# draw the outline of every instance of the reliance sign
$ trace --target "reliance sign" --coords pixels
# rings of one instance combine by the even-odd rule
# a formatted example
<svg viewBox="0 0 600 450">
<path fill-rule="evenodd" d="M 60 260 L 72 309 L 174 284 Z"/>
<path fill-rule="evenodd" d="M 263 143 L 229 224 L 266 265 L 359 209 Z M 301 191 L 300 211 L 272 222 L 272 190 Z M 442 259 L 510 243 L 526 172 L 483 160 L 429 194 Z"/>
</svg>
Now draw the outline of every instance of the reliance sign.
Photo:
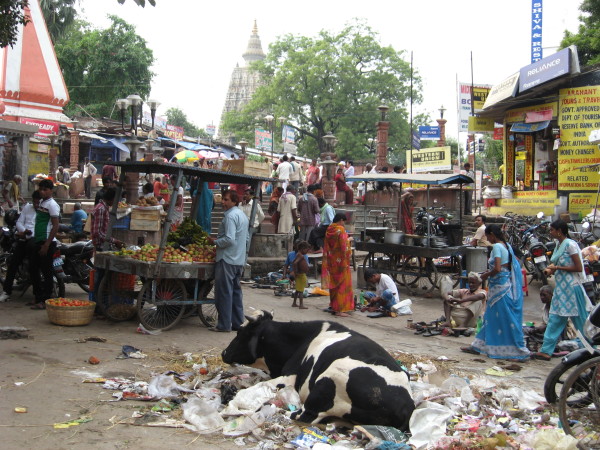
<svg viewBox="0 0 600 450">
<path fill-rule="evenodd" d="M 571 55 L 570 48 L 566 48 L 537 62 L 524 67 L 520 70 L 519 91 L 522 92 L 548 81 L 569 73 L 570 67 L 570 57 Z"/>
</svg>

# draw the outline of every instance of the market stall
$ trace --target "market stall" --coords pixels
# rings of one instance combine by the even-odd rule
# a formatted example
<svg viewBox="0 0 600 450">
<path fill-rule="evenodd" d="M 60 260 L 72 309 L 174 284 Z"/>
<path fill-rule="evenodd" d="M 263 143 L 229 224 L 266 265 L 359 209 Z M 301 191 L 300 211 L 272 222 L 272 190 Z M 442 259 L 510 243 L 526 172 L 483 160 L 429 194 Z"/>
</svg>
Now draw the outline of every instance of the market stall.
<svg viewBox="0 0 600 450">
<path fill-rule="evenodd" d="M 194 204 L 190 219 L 185 220 L 189 224 L 193 221 L 198 230 L 191 239 L 168 245 L 167 238 L 175 239 L 170 231 L 177 198 L 176 193 L 184 176 L 197 176 L 201 182 L 248 184 L 257 191 L 261 183 L 272 179 L 199 168 L 164 162 L 114 162 L 115 166 L 121 167 L 120 183 L 117 189 L 117 198 L 120 198 L 127 173 L 151 173 L 177 176 L 167 213 L 162 226 L 160 243 L 157 247 L 149 246 L 142 247 L 141 254 L 136 253 L 137 260 L 127 251 L 111 252 L 106 248 L 95 256 L 95 266 L 107 270 L 99 286 L 97 301 L 110 319 L 129 319 L 133 310 L 137 312 L 141 325 L 150 330 L 165 330 L 174 326 L 182 317 L 196 309 L 202 322 L 207 326 L 214 326 L 218 320 L 214 296 L 210 296 L 213 286 L 214 264 L 214 249 L 209 249 L 202 231 L 195 221 L 198 205 Z M 110 222 L 106 238 L 111 238 L 117 218 L 118 205 L 114 202 L 110 215 Z M 256 212 L 256 202 L 252 209 L 249 223 L 253 223 Z"/>
<path fill-rule="evenodd" d="M 428 213 L 427 218 L 427 235 L 416 238 L 412 236 L 410 246 L 403 242 L 405 237 L 401 232 L 397 235 L 398 242 L 373 243 L 361 242 L 356 242 L 356 249 L 368 252 L 363 262 L 363 269 L 369 267 L 374 268 L 390 275 L 400 284 L 405 286 L 413 294 L 421 294 L 429 292 L 438 286 L 439 274 L 445 272 L 453 275 L 457 284 L 462 271 L 462 264 L 461 260 L 467 246 L 458 245 L 439 247 L 434 247 L 432 239 Z M 427 208 L 430 204 L 430 186 L 459 184 L 461 192 L 463 184 L 473 182 L 472 178 L 463 175 L 447 174 L 397 174 L 382 173 L 380 174 L 363 174 L 356 176 L 348 177 L 348 181 L 379 182 L 399 183 L 401 192 L 403 184 L 418 185 L 427 185 Z M 400 199 L 398 207 L 398 217 L 402 216 L 402 202 Z M 462 205 L 460 205 L 459 225 L 462 229 Z M 364 213 L 366 230 L 367 205 Z M 462 191 L 460 197 L 462 199 Z"/>
</svg>

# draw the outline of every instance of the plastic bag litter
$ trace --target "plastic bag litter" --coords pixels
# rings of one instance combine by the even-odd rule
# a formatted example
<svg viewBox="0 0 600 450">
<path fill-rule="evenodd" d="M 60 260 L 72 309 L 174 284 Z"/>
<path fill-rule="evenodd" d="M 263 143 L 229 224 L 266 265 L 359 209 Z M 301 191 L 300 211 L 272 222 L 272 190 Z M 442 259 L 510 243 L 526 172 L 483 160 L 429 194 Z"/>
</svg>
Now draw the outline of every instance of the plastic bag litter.
<svg viewBox="0 0 600 450">
<path fill-rule="evenodd" d="M 201 388 L 195 391 L 196 396 L 202 399 L 212 406 L 217 410 L 218 410 L 221 405 L 221 397 L 219 389 L 205 388 Z"/>
<path fill-rule="evenodd" d="M 241 415 L 247 413 L 252 413 L 258 409 L 264 404 L 272 399 L 276 397 L 276 387 L 278 378 L 277 379 L 261 382 L 253 386 L 238 391 L 236 395 L 222 412 L 223 415 Z"/>
<path fill-rule="evenodd" d="M 567 435 L 561 430 L 557 429 L 543 429 L 535 433 L 529 443 L 529 445 L 537 450 L 576 450 L 578 441 L 573 436 Z"/>
<path fill-rule="evenodd" d="M 393 306 L 393 310 L 399 315 L 411 315 L 413 314 L 412 310 L 410 306 L 412 305 L 412 300 L 410 299 L 406 299 L 401 301 L 394 305 Z"/>
<path fill-rule="evenodd" d="M 464 387 L 467 387 L 468 385 L 467 381 L 463 378 L 456 376 L 451 376 L 443 381 L 441 386 L 442 390 L 451 394 L 455 395 L 460 393 Z"/>
<path fill-rule="evenodd" d="M 525 391 L 517 387 L 513 387 L 508 389 L 499 389 L 496 394 L 496 398 L 501 402 L 503 399 L 510 398 L 513 402 L 513 404 L 518 406 L 521 409 L 534 410 L 540 407 L 540 405 L 546 403 L 546 399 L 532 390 L 527 390 Z"/>
<path fill-rule="evenodd" d="M 204 400 L 197 397 L 190 397 L 187 402 L 182 405 L 183 415 L 184 419 L 191 425 L 185 427 L 200 434 L 207 434 L 219 431 L 224 426 L 225 422 L 214 407 Z"/>
<path fill-rule="evenodd" d="M 302 403 L 300 399 L 299 395 L 296 391 L 293 386 L 287 386 L 277 392 L 276 397 L 276 404 L 284 409 L 286 409 L 293 412 L 297 410 L 301 407 Z"/>
<path fill-rule="evenodd" d="M 155 398 L 173 398 L 178 397 L 180 392 L 194 392 L 184 388 L 178 384 L 177 384 L 172 375 L 166 375 L 162 374 L 156 376 L 151 379 L 148 385 L 148 395 L 149 395 Z"/>
<path fill-rule="evenodd" d="M 429 445 L 434 443 L 446 434 L 446 422 L 453 417 L 452 411 L 448 408 L 442 405 L 432 402 L 426 401 L 417 407 L 412 414 L 409 425 L 412 435 L 408 443 L 414 446 L 418 449 L 425 448 Z"/>
<path fill-rule="evenodd" d="M 453 290 L 453 283 L 451 277 L 448 275 L 443 275 L 440 279 L 439 283 L 439 287 L 441 299 L 445 299 L 448 294 Z"/>
<path fill-rule="evenodd" d="M 268 420 L 278 409 L 273 405 L 264 405 L 260 410 L 248 415 L 240 416 L 226 422 L 223 427 L 223 434 L 227 436 L 241 436 L 252 432 Z"/>
</svg>

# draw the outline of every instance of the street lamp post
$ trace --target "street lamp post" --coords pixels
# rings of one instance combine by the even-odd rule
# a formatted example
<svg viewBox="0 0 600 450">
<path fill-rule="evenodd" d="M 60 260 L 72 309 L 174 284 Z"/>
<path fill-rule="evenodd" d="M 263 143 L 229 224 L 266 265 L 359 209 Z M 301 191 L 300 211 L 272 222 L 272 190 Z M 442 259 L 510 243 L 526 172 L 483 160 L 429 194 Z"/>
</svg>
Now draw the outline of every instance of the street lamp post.
<svg viewBox="0 0 600 450">
<path fill-rule="evenodd" d="M 323 167 L 324 176 L 321 182 L 325 200 L 329 202 L 335 200 L 335 184 L 334 180 L 336 163 L 336 155 L 334 152 L 335 145 L 337 144 L 337 138 L 330 132 L 322 137 L 325 146 L 325 151 L 321 155 L 321 163 Z"/>
<path fill-rule="evenodd" d="M 242 159 L 245 159 L 246 155 L 246 150 L 248 143 L 247 141 L 243 140 L 242 140 L 238 142 L 238 145 L 240 145 L 242 153 Z"/>
<path fill-rule="evenodd" d="M 271 161 L 275 160 L 274 159 L 274 116 L 270 114 L 269 114 L 264 117 L 264 119 L 269 130 L 269 131 L 271 138 Z"/>
</svg>

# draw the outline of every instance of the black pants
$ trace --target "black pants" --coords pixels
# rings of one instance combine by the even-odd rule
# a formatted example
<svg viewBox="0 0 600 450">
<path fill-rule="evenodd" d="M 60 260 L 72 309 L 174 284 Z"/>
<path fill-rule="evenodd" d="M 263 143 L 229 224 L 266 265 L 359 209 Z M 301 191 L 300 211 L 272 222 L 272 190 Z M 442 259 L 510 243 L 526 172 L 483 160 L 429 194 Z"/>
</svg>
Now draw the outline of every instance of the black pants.
<svg viewBox="0 0 600 450">
<path fill-rule="evenodd" d="M 17 271 L 22 262 L 25 258 L 27 254 L 27 247 L 28 241 L 23 240 L 19 240 L 13 248 L 12 253 L 8 261 L 8 265 L 5 280 L 3 284 L 3 289 L 6 294 L 11 295 L 15 277 Z"/>
<path fill-rule="evenodd" d="M 84 187 L 85 197 L 88 199 L 92 198 L 91 197 L 91 188 L 92 176 L 89 176 L 84 179 Z"/>
<path fill-rule="evenodd" d="M 52 297 L 53 277 L 53 256 L 57 245 L 53 241 L 49 247 L 46 255 L 40 255 L 39 252 L 42 246 L 43 242 L 35 242 L 33 238 L 28 243 L 29 271 L 36 303 L 41 303 Z"/>
<path fill-rule="evenodd" d="M 472 198 L 473 190 L 467 189 L 463 191 L 464 199 L 464 214 L 467 215 L 471 215 L 472 213 Z"/>
</svg>

